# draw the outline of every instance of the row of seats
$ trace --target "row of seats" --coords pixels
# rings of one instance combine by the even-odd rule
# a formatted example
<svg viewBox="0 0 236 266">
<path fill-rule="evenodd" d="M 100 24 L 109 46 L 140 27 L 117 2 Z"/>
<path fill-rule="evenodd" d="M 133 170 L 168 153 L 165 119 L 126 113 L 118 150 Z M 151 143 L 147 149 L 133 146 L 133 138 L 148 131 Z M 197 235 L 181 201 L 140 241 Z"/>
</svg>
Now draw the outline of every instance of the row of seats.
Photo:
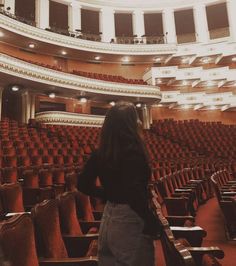
<svg viewBox="0 0 236 266">
<path fill-rule="evenodd" d="M 121 76 L 105 74 L 97 73 L 87 72 L 75 70 L 73 70 L 72 73 L 77 75 L 89 78 L 102 80 L 112 82 L 124 83 L 128 84 L 132 84 L 147 85 L 147 83 L 141 79 L 128 79 Z"/>
<path fill-rule="evenodd" d="M 73 194 L 65 194 L 56 200 L 45 201 L 33 207 L 30 214 L 24 213 L 19 215 L 15 215 L 11 218 L 0 223 L 0 239 L 3 256 L 11 266 L 25 266 L 48 265 L 70 265 L 93 266 L 97 265 L 97 233 L 93 233 L 93 230 L 89 231 L 89 234 L 83 233 L 76 215 L 75 200 Z"/>
<path fill-rule="evenodd" d="M 159 222 L 161 229 L 160 233 L 160 237 L 165 258 L 166 266 L 222 266 L 218 259 L 222 259 L 224 256 L 224 252 L 220 248 L 216 247 L 201 247 L 203 237 L 206 237 L 206 232 L 200 227 L 195 225 L 193 216 L 164 216 L 162 207 L 159 203 L 159 195 L 156 193 L 155 186 L 151 185 L 149 187 L 151 203 L 154 214 Z"/>
<path fill-rule="evenodd" d="M 186 168 L 177 171 L 168 175 L 164 176 L 157 180 L 153 180 L 154 183 L 159 195 L 159 200 L 161 204 L 165 204 L 167 214 L 172 215 L 191 215 L 195 216 L 198 206 L 203 203 L 212 196 L 212 191 L 210 185 L 209 177 L 206 177 L 204 173 L 201 168 L 195 168 Z"/>
<path fill-rule="evenodd" d="M 175 121 L 172 119 L 166 119 L 164 120 L 160 120 L 155 122 L 152 127 L 152 131 L 156 134 L 164 137 L 183 146 L 185 146 L 194 151 L 202 155 L 205 155 L 209 157 L 214 157 L 230 159 L 236 159 L 236 125 L 225 125 L 218 122 L 200 122 L 199 120 L 181 121 Z"/>
<path fill-rule="evenodd" d="M 231 240 L 235 240 L 236 238 L 236 178 L 232 176 L 232 175 L 229 171 L 225 170 L 221 170 L 216 172 L 211 176 L 211 179 L 217 200 L 223 215 L 225 223 L 226 233 L 227 237 Z"/>
<path fill-rule="evenodd" d="M 66 194 L 59 196 L 59 200 L 64 199 L 59 211 L 64 211 L 66 216 L 64 220 L 58 218 L 58 214 L 57 205 L 54 200 L 47 201 L 36 205 L 31 212 L 34 219 L 38 210 L 39 220 L 34 220 L 36 236 L 36 240 L 38 251 L 38 255 L 43 259 L 56 256 L 60 258 L 70 256 L 77 256 L 78 252 L 79 246 L 73 247 L 69 244 L 71 242 L 64 237 L 64 244 L 68 249 L 63 249 L 63 243 L 61 240 L 59 231 L 68 233 L 65 234 L 73 234 L 73 240 L 76 234 L 81 234 L 81 231 L 86 232 L 89 227 L 87 226 L 83 226 L 84 230 L 78 226 L 77 215 L 75 211 L 74 195 L 73 198 L 70 193 L 66 193 Z M 206 235 L 205 231 L 199 227 L 195 228 L 193 224 L 192 224 L 186 235 L 186 227 L 182 228 L 171 228 L 176 238 L 184 237 L 189 244 L 200 246 L 202 242 L 202 238 Z M 76 191 L 72 194 L 78 196 L 80 204 L 84 205 L 84 203 L 88 198 L 82 198 L 75 189 L 76 177 L 73 173 L 70 177 L 70 189 Z M 91 246 L 90 252 L 96 252 L 96 243 Z M 58 245 L 59 249 L 54 249 L 55 238 L 59 241 Z M 218 257 L 222 257 L 222 251 L 215 249 L 214 253 L 219 254 Z M 183 220 L 184 218 L 177 219 L 176 214 L 175 217 L 167 217 L 171 220 Z M 195 184 L 194 188 L 197 188 L 200 180 L 199 179 L 191 184 Z M 22 205 L 20 209 L 19 206 L 19 196 L 18 196 L 16 201 L 18 204 L 18 211 L 22 211 Z M 202 261 L 201 257 L 197 257 L 198 263 L 197 265 L 203 265 L 199 263 Z M 187 220 L 193 221 L 193 217 L 187 215 Z M 163 242 L 164 252 L 169 252 L 164 243 Z M 8 202 L 12 202 L 13 197 L 12 197 L 6 201 Z M 52 246 L 49 252 L 49 239 Z M 172 265 L 174 264 L 168 264 L 170 260 L 166 258 L 167 265 Z M 10 184 L 9 186 L 17 187 L 17 184 Z M 92 209 L 86 206 L 85 211 Z M 184 172 L 190 172 L 192 169 L 188 169 Z M 1 196 L 3 198 L 2 190 L 0 190 Z M 57 224 L 59 219 L 61 227 Z M 41 220 L 46 217 L 46 222 Z M 93 227 L 97 224 L 92 223 Z M 57 232 L 56 236 L 52 233 Z M 18 237 L 16 233 L 14 237 Z M 192 248 L 188 247 L 189 251 Z M 208 265 L 215 265 L 213 264 L 205 264 Z M 94 232 L 95 228 L 91 230 Z M 206 248 L 204 248 L 205 252 L 206 254 Z M 213 261 L 214 258 L 210 256 Z M 165 224 L 165 230 L 166 228 L 166 222 Z M 179 266 L 176 263 L 175 266 Z M 19 195 L 19 188 L 18 193 Z M 1 232 L 0 237 L 1 239 Z"/>
</svg>

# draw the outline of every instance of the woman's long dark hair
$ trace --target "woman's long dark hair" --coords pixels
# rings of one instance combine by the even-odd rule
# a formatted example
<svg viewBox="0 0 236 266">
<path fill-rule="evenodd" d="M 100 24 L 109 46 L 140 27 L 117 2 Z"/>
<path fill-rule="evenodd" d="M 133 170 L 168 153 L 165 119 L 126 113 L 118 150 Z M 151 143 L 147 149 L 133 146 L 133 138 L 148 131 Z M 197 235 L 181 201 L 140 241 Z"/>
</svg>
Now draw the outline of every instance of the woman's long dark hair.
<svg viewBox="0 0 236 266">
<path fill-rule="evenodd" d="M 146 149 L 141 137 L 140 131 L 140 127 L 139 118 L 135 107 L 132 103 L 128 102 L 118 102 L 115 106 L 111 107 L 107 113 L 105 118 L 101 133 L 100 144 L 98 150 L 98 154 L 100 159 L 102 163 L 108 163 L 112 166 L 116 165 L 122 156 L 126 151 L 141 152 L 144 156 L 144 157 L 148 162 Z"/>
</svg>

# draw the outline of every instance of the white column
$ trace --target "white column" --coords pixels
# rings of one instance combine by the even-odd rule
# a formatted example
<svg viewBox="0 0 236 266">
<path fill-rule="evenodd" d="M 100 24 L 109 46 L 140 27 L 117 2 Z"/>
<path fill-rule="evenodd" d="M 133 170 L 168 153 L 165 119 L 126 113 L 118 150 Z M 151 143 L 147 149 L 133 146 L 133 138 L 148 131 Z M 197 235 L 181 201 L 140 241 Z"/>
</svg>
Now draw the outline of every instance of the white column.
<svg viewBox="0 0 236 266">
<path fill-rule="evenodd" d="M 174 10 L 171 8 L 165 8 L 163 12 L 163 20 L 164 34 L 166 34 L 166 37 L 167 43 L 175 43 L 177 42 L 176 29 L 175 25 Z"/>
<path fill-rule="evenodd" d="M 76 2 L 72 2 L 72 3 L 68 8 L 68 20 L 69 29 L 70 31 L 81 30 L 81 6 Z"/>
<path fill-rule="evenodd" d="M 232 40 L 236 40 L 236 16 L 235 12 L 236 8 L 236 1 L 234 0 L 228 0 L 227 3 L 227 9 L 229 24 L 230 35 L 232 39 Z"/>
<path fill-rule="evenodd" d="M 114 15 L 114 11 L 112 7 L 104 7 L 101 9 L 100 20 L 100 32 L 102 32 L 102 41 L 105 42 L 110 42 L 112 38 L 113 40 L 115 37 L 115 28 Z"/>
<path fill-rule="evenodd" d="M 33 119 L 35 118 L 35 97 L 36 99 L 35 94 L 30 94 L 30 118 Z"/>
<path fill-rule="evenodd" d="M 0 87 L 0 121 L 2 117 L 1 118 L 2 112 L 2 95 L 4 88 L 2 87 Z"/>
<path fill-rule="evenodd" d="M 49 28 L 49 0 L 36 0 L 35 5 L 36 15 L 35 13 L 36 21 L 36 26 L 43 29 Z"/>
<path fill-rule="evenodd" d="M 148 107 L 149 113 L 149 122 L 151 126 L 153 123 L 152 111 L 152 107 L 150 106 Z"/>
<path fill-rule="evenodd" d="M 25 91 L 21 93 L 22 101 L 22 122 L 24 123 L 28 123 L 28 121 L 30 117 L 30 96 L 28 92 L 29 91 Z"/>
<path fill-rule="evenodd" d="M 146 129 L 150 129 L 150 119 L 149 115 L 150 113 L 148 108 L 146 104 L 144 104 L 142 108 L 142 116 L 143 128 Z"/>
<path fill-rule="evenodd" d="M 203 43 L 207 43 L 209 40 L 208 22 L 207 21 L 206 7 L 204 4 L 198 3 L 200 4 L 195 5 L 193 9 L 194 16 L 194 20 L 196 36 L 196 40 L 199 42 Z"/>
<path fill-rule="evenodd" d="M 12 14 L 15 14 L 15 0 L 5 0 L 4 5 L 4 10 Z"/>
<path fill-rule="evenodd" d="M 136 35 L 138 36 L 136 37 L 140 37 L 145 34 L 144 18 L 144 14 L 142 10 L 140 9 L 136 9 L 133 13 L 133 34 Z"/>
</svg>

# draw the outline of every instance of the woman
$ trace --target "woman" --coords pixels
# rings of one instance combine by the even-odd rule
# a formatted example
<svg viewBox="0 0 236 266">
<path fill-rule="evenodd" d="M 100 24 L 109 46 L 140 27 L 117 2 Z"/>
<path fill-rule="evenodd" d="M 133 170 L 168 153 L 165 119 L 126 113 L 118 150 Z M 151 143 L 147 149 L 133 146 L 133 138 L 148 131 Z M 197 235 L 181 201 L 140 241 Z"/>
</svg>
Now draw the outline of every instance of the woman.
<svg viewBox="0 0 236 266">
<path fill-rule="evenodd" d="M 140 126 L 138 116 L 135 108 L 133 104 L 126 102 L 120 102 L 110 109 L 107 114 L 102 128 L 99 149 L 91 155 L 78 179 L 78 189 L 86 194 L 107 200 L 103 215 L 99 233 L 98 246 L 99 266 L 154 266 L 154 247 L 152 237 L 156 235 L 159 228 L 155 219 L 148 206 L 148 197 L 147 186 L 151 173 L 148 161 L 146 149 L 142 140 Z M 98 187 L 94 184 L 98 176 L 103 187 Z"/>
</svg>

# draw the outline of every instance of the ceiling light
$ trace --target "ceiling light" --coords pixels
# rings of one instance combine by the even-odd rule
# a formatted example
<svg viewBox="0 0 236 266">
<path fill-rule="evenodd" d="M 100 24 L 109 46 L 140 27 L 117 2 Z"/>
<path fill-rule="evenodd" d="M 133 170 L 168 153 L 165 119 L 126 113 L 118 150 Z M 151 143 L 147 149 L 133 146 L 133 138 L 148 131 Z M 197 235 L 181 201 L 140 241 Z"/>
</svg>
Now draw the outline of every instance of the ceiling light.
<svg viewBox="0 0 236 266">
<path fill-rule="evenodd" d="M 19 86 L 15 85 L 14 84 L 11 88 L 11 90 L 15 92 L 18 91 L 19 91 Z"/>
<path fill-rule="evenodd" d="M 50 93 L 49 96 L 51 98 L 55 98 L 56 96 L 56 94 L 54 93 Z"/>
<path fill-rule="evenodd" d="M 67 52 L 66 51 L 62 51 L 61 54 L 63 55 L 67 55 Z"/>
<path fill-rule="evenodd" d="M 187 109 L 191 108 L 191 105 L 185 104 L 186 105 L 182 105 L 181 108 L 183 109 Z"/>
<path fill-rule="evenodd" d="M 161 84 L 162 82 L 162 80 L 158 78 L 157 80 L 156 78 L 156 84 Z"/>
<path fill-rule="evenodd" d="M 35 48 L 35 44 L 34 43 L 30 43 L 29 46 L 29 48 L 33 48 L 31 49 Z"/>
<path fill-rule="evenodd" d="M 4 35 L 4 33 L 0 31 L 0 37 L 3 37 Z"/>
<path fill-rule="evenodd" d="M 100 56 L 95 56 L 95 60 L 100 60 Z"/>
<path fill-rule="evenodd" d="M 205 64 L 210 62 L 211 60 L 211 58 L 209 57 L 205 57 L 200 60 L 200 61 Z"/>
<path fill-rule="evenodd" d="M 115 102 L 113 101 L 112 100 L 109 104 L 112 106 L 115 106 Z"/>
<path fill-rule="evenodd" d="M 217 109 L 216 106 L 211 106 L 207 109 L 212 110 L 216 110 Z"/>
<path fill-rule="evenodd" d="M 234 62 L 236 62 L 236 57 L 233 57 L 232 60 Z M 0 36 L 1 36 L 1 35 L 0 34 Z"/>
<path fill-rule="evenodd" d="M 142 107 L 141 106 L 141 103 L 137 103 L 136 106 L 138 108 Z"/>
<path fill-rule="evenodd" d="M 123 60 L 121 61 L 125 62 L 129 62 L 130 61 L 128 57 L 125 57 L 121 59 Z"/>
<path fill-rule="evenodd" d="M 182 80 L 182 85 L 185 86 L 189 83 L 185 80 L 183 82 Z"/>
<path fill-rule="evenodd" d="M 214 84 L 214 82 L 212 81 L 207 81 L 206 84 L 206 86 L 213 86 Z"/>
<path fill-rule="evenodd" d="M 163 107 L 163 104 L 158 104 L 157 107 Z"/>
<path fill-rule="evenodd" d="M 82 103 L 86 103 L 87 102 L 87 98 L 83 97 L 81 98 L 80 99 L 81 104 Z"/>
<path fill-rule="evenodd" d="M 155 62 L 160 62 L 161 60 L 161 58 L 160 57 L 156 57 L 155 59 L 154 57 Z"/>
<path fill-rule="evenodd" d="M 183 58 L 182 58 L 181 62 L 182 60 L 182 63 L 188 63 L 189 62 L 189 58 L 187 57 Z"/>
</svg>

